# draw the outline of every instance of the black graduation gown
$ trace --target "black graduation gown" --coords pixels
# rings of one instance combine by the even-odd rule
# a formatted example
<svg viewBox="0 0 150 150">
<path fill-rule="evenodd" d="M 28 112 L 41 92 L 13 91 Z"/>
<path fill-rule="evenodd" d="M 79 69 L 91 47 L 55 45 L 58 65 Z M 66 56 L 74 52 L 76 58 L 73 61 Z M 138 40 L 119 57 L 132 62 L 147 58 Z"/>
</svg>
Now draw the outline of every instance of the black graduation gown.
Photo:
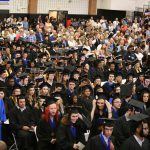
<svg viewBox="0 0 150 150">
<path fill-rule="evenodd" d="M 86 150 L 106 150 L 105 146 L 104 145 L 101 140 L 99 135 L 95 135 L 97 136 L 92 137 L 88 142 L 86 146 Z M 113 140 L 112 141 L 113 143 Z"/>
<path fill-rule="evenodd" d="M 72 126 L 68 125 L 61 124 L 58 129 L 57 135 L 58 143 L 60 150 L 73 150 L 73 144 L 78 143 L 79 141 L 84 144 L 85 144 L 85 142 L 84 133 L 86 129 L 84 128 L 86 128 L 81 122 L 77 122 L 79 123 L 76 123 L 75 128 L 76 126 L 76 137 L 77 138 L 73 139 L 71 131 L 71 127 Z"/>
<path fill-rule="evenodd" d="M 120 149 L 121 150 L 149 150 L 150 148 L 150 143 L 146 138 L 144 141 L 142 145 L 142 147 L 140 147 L 139 143 L 138 143 L 134 137 L 135 136 L 132 136 L 126 140 L 122 145 Z"/>
<path fill-rule="evenodd" d="M 131 136 L 130 125 L 130 121 L 126 121 L 126 120 L 125 116 L 120 117 L 117 121 L 116 121 L 114 126 L 113 135 L 115 138 L 115 144 L 118 149 L 124 141 L 129 137 Z"/>
<path fill-rule="evenodd" d="M 51 138 L 56 138 L 56 134 L 57 126 L 58 126 L 56 122 L 56 127 L 55 129 L 51 129 L 53 128 L 51 127 L 49 122 L 47 122 L 43 119 L 41 119 L 37 126 L 36 133 L 37 131 L 37 136 L 39 141 L 38 142 L 38 150 L 58 150 L 57 148 L 57 144 L 52 144 L 49 142 L 53 139 Z"/>
<path fill-rule="evenodd" d="M 24 126 L 26 126 L 30 127 L 34 125 L 34 122 L 32 114 L 30 109 L 28 108 L 24 109 L 26 110 L 20 111 L 16 106 L 15 108 L 11 110 L 10 115 L 9 113 L 10 126 L 12 130 L 16 135 L 17 140 L 18 144 L 19 150 L 27 150 L 27 149 L 29 150 L 36 146 L 36 142 L 35 133 L 33 132 L 22 130 L 23 125 Z"/>
</svg>

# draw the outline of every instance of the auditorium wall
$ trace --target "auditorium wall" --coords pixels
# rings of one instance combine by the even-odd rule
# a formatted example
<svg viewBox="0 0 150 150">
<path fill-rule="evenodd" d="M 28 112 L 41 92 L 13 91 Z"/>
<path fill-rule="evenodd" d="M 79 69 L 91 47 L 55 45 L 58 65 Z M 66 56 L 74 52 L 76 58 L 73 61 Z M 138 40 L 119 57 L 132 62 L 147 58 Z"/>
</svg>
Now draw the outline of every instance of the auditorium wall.
<svg viewBox="0 0 150 150">
<path fill-rule="evenodd" d="M 37 13 L 39 13 L 43 14 L 48 13 L 49 10 L 67 10 L 68 12 L 68 14 L 84 14 L 82 15 L 86 14 L 87 16 L 88 12 L 88 0 L 43 0 L 45 1 L 41 0 L 38 0 L 38 6 Z"/>
<path fill-rule="evenodd" d="M 143 5 L 146 5 L 144 4 L 148 5 L 149 0 L 97 0 L 97 8 L 100 9 L 116 10 L 120 10 L 131 11 L 135 11 L 136 7 L 144 8 L 143 7 Z"/>
</svg>

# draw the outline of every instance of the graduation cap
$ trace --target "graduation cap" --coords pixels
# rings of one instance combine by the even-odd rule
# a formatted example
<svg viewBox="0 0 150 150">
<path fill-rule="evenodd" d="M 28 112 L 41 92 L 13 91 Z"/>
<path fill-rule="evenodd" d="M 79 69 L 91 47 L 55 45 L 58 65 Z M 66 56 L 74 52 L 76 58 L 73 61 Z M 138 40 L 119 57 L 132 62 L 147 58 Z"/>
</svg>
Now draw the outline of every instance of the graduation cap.
<svg viewBox="0 0 150 150">
<path fill-rule="evenodd" d="M 6 69 L 5 68 L 1 66 L 0 69 L 0 74 L 2 74 L 6 72 Z"/>
<path fill-rule="evenodd" d="M 5 92 L 7 88 L 5 87 L 0 87 L 0 91 Z"/>
<path fill-rule="evenodd" d="M 47 96 L 43 104 L 44 107 L 46 107 L 52 104 L 54 104 L 58 101 L 57 100 L 56 98 Z"/>
<path fill-rule="evenodd" d="M 20 79 L 24 79 L 27 78 L 28 74 L 26 73 L 22 73 L 19 77 Z"/>
<path fill-rule="evenodd" d="M 92 92 L 93 90 L 91 86 L 90 85 L 86 85 L 82 87 L 82 91 L 84 91 L 88 89 Z"/>
<path fill-rule="evenodd" d="M 142 110 L 144 106 L 144 103 L 137 100 L 135 100 L 131 99 L 128 103 L 128 108 L 134 108 L 136 110 L 140 110 L 138 109 Z"/>
<path fill-rule="evenodd" d="M 119 76 L 123 77 L 123 74 L 121 72 L 117 72 L 119 73 L 116 73 L 116 77 Z"/>
<path fill-rule="evenodd" d="M 113 127 L 116 120 L 117 119 L 110 118 L 112 119 L 108 118 L 101 118 L 101 119 L 103 123 L 102 122 L 103 126 L 112 127 Z"/>
<path fill-rule="evenodd" d="M 44 87 L 48 87 L 49 89 L 49 84 L 46 82 L 44 82 L 40 84 L 39 87 L 41 89 Z M 43 79 L 43 78 L 42 77 L 42 79 Z"/>
<path fill-rule="evenodd" d="M 68 75 L 69 76 L 70 75 L 70 71 L 68 69 L 64 69 L 62 73 L 64 75 Z"/>
<path fill-rule="evenodd" d="M 65 70 L 69 70 L 67 71 L 73 72 L 75 68 L 75 66 L 68 66 L 64 67 Z"/>
<path fill-rule="evenodd" d="M 71 114 L 75 113 L 76 114 L 77 114 L 82 111 L 82 106 L 77 106 L 71 105 L 73 106 L 69 106 L 65 107 L 66 113 Z"/>
<path fill-rule="evenodd" d="M 27 73 L 31 73 L 31 68 L 25 68 L 25 72 Z"/>
<path fill-rule="evenodd" d="M 34 87 L 35 84 L 31 82 L 30 84 L 29 82 L 26 88 L 27 90 Z"/>
<path fill-rule="evenodd" d="M 63 94 L 60 92 L 53 92 L 55 93 L 51 93 L 51 97 L 58 99 L 56 98 L 59 97 L 63 98 Z"/>
<path fill-rule="evenodd" d="M 45 70 L 46 67 L 44 66 L 40 66 L 40 70 L 43 70 L 41 71 Z"/>
<path fill-rule="evenodd" d="M 55 69 L 59 72 L 63 72 L 64 68 L 65 67 L 60 67 L 56 66 Z"/>
<path fill-rule="evenodd" d="M 145 119 L 149 118 L 149 116 L 145 114 L 141 113 L 137 114 L 136 114 L 129 117 L 129 119 L 136 122 L 140 122 L 144 120 Z"/>
<path fill-rule="evenodd" d="M 44 64 L 48 67 L 52 65 L 54 63 L 51 61 Z"/>
<path fill-rule="evenodd" d="M 47 68 L 49 69 L 45 70 L 45 73 L 51 74 L 55 74 L 56 70 L 53 68 Z"/>
<path fill-rule="evenodd" d="M 22 94 L 17 96 L 17 100 L 24 99 L 26 99 L 25 95 Z"/>
<path fill-rule="evenodd" d="M 120 91 L 120 95 L 122 98 L 126 98 L 131 96 L 132 94 L 133 85 L 129 84 L 123 84 L 122 86 L 121 84 Z"/>
</svg>

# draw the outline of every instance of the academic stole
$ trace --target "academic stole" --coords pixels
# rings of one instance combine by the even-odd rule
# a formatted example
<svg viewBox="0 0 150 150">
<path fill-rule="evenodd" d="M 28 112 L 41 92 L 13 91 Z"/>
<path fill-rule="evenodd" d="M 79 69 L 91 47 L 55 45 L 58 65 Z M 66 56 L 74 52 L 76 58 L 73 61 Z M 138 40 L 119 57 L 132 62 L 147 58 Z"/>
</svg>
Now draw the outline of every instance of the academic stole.
<svg viewBox="0 0 150 150">
<path fill-rule="evenodd" d="M 56 127 L 56 122 L 53 118 L 53 122 L 50 118 L 49 122 L 52 129 L 52 131 L 51 136 L 54 137 L 55 135 L 54 130 Z"/>
<path fill-rule="evenodd" d="M 76 138 L 76 127 L 72 126 L 70 127 L 71 131 L 71 133 L 74 141 Z"/>
<path fill-rule="evenodd" d="M 102 134 L 101 132 L 100 136 L 100 140 L 101 139 L 103 146 L 104 144 L 105 150 L 110 150 L 110 142 L 111 142 L 109 138 L 108 139 L 108 144 L 106 143 Z"/>
</svg>

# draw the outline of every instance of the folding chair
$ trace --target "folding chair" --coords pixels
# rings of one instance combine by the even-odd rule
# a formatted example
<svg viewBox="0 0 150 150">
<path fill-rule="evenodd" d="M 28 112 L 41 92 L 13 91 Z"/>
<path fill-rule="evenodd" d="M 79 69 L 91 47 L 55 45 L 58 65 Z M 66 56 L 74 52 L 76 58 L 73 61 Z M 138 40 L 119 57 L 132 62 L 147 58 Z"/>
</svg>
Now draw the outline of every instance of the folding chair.
<svg viewBox="0 0 150 150">
<path fill-rule="evenodd" d="M 14 143 L 10 146 L 9 150 L 19 150 L 17 144 L 16 140 L 15 135 L 13 132 L 12 135 Z"/>
</svg>

